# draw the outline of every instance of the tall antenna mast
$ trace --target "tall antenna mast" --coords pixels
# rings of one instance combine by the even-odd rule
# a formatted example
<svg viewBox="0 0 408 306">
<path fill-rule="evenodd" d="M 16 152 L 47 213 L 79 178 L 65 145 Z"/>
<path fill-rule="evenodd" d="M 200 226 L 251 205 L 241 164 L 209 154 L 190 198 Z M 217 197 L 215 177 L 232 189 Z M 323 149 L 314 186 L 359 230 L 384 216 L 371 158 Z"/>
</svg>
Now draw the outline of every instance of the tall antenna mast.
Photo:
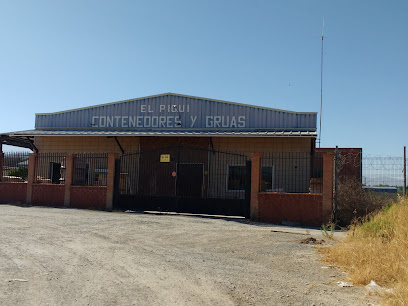
<svg viewBox="0 0 408 306">
<path fill-rule="evenodd" d="M 323 51 L 324 33 L 324 14 L 323 16 L 323 26 L 322 31 L 321 50 L 321 83 L 320 102 L 320 115 L 319 134 L 319 140 L 318 138 L 319 147 L 320 149 L 321 141 L 321 135 L 322 131 L 321 131 L 322 113 L 322 90 L 323 72 Z"/>
</svg>

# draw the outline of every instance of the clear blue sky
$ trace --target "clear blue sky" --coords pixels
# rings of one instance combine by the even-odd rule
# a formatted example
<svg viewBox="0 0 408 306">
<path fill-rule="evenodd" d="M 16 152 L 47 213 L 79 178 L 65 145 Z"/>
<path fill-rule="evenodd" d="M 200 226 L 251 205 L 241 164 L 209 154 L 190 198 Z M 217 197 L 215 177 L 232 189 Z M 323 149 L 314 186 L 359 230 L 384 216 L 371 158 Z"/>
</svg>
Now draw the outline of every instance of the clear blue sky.
<svg viewBox="0 0 408 306">
<path fill-rule="evenodd" d="M 401 155 L 403 145 L 408 145 L 407 135 L 408 93 L 408 1 L 260 1 L 222 0 L 182 1 L 176 0 L 122 1 L 40 1 L 0 0 L 0 92 L 1 110 L 0 133 L 34 128 L 35 113 L 52 112 L 168 92 L 178 93 L 296 111 L 320 111 L 320 61 L 322 17 L 325 13 L 322 147 L 362 147 L 366 154 Z"/>
</svg>

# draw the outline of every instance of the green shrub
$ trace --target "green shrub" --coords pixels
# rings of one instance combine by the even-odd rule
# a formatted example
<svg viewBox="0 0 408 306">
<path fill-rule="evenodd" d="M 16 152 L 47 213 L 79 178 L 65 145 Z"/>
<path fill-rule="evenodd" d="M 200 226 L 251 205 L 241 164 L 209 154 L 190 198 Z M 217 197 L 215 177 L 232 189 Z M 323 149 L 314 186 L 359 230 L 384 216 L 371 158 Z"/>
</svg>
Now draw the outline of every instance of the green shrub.
<svg viewBox="0 0 408 306">
<path fill-rule="evenodd" d="M 11 170 L 8 172 L 8 176 L 11 176 L 20 177 L 24 180 L 26 180 L 28 175 L 28 168 L 26 167 L 19 167 L 19 168 Z"/>
</svg>

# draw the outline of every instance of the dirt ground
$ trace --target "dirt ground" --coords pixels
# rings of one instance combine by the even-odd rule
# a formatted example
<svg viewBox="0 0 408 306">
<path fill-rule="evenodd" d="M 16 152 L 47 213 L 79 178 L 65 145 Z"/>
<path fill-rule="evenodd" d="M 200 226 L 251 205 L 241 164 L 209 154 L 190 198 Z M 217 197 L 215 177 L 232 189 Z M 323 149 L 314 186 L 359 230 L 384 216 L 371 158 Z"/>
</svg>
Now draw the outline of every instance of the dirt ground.
<svg viewBox="0 0 408 306">
<path fill-rule="evenodd" d="M 0 205 L 0 305 L 346 305 L 367 304 L 363 288 L 339 288 L 336 283 L 347 278 L 345 274 L 320 262 L 314 245 L 298 242 L 312 235 L 319 236 L 319 231 L 293 230 L 262 224 L 254 224 L 241 219 L 219 219 L 172 215 L 160 215 L 30 207 Z"/>
</svg>

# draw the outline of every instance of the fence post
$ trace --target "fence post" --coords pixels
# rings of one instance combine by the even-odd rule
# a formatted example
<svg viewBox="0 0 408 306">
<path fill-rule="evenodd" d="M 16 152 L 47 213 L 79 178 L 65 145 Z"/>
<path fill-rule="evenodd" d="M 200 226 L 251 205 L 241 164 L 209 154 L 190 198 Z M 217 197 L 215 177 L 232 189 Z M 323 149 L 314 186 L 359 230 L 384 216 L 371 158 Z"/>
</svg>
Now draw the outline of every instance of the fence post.
<svg viewBox="0 0 408 306">
<path fill-rule="evenodd" d="M 113 194 L 114 192 L 113 199 L 113 208 L 117 208 L 119 203 L 120 193 L 120 162 L 121 162 L 120 158 L 117 158 L 115 161 L 115 166 L 114 183 L 114 187 Z"/>
<path fill-rule="evenodd" d="M 70 207 L 70 191 L 73 179 L 73 169 L 75 154 L 71 154 L 66 156 L 65 161 L 65 180 L 64 207 Z"/>
<path fill-rule="evenodd" d="M 31 204 L 32 194 L 32 187 L 34 183 L 37 180 L 35 179 L 37 164 L 37 158 L 38 154 L 36 153 L 31 153 L 29 154 L 28 167 L 27 185 L 26 200 L 26 204 Z"/>
<path fill-rule="evenodd" d="M 115 162 L 117 158 L 118 160 L 119 154 L 117 153 L 108 153 L 108 161 L 107 178 L 107 182 L 106 203 L 106 210 L 110 211 L 113 208 L 114 192 L 115 178 L 114 180 L 115 174 Z"/>
<path fill-rule="evenodd" d="M 323 200 L 322 207 L 322 222 L 328 222 L 330 217 L 333 212 L 333 200 L 334 174 L 334 164 L 335 152 L 323 152 L 323 185 L 322 196 Z"/>
<path fill-rule="evenodd" d="M 334 169 L 335 167 L 334 174 L 335 181 L 334 192 L 334 208 L 333 210 L 334 224 L 337 224 L 337 220 L 338 214 L 337 215 L 338 197 L 338 146 L 336 146 L 335 153 L 335 162 Z"/>
<path fill-rule="evenodd" d="M 245 189 L 245 204 L 244 213 L 245 218 L 249 218 L 251 217 L 250 213 L 251 193 L 251 162 L 252 161 L 248 160 L 246 162 L 246 176 L 245 180 L 246 184 Z"/>
<path fill-rule="evenodd" d="M 406 146 L 404 146 L 404 186 L 402 188 L 402 193 L 404 197 L 407 195 L 407 154 L 406 150 L 407 150 Z"/>
<path fill-rule="evenodd" d="M 3 175 L 4 159 L 4 153 L 0 151 L 0 182 L 3 181 Z"/>
<path fill-rule="evenodd" d="M 261 161 L 262 153 L 258 152 L 256 153 L 251 153 L 251 186 L 250 209 L 250 219 L 255 221 L 259 219 L 258 202 L 258 194 L 260 190 L 261 165 Z"/>
</svg>

